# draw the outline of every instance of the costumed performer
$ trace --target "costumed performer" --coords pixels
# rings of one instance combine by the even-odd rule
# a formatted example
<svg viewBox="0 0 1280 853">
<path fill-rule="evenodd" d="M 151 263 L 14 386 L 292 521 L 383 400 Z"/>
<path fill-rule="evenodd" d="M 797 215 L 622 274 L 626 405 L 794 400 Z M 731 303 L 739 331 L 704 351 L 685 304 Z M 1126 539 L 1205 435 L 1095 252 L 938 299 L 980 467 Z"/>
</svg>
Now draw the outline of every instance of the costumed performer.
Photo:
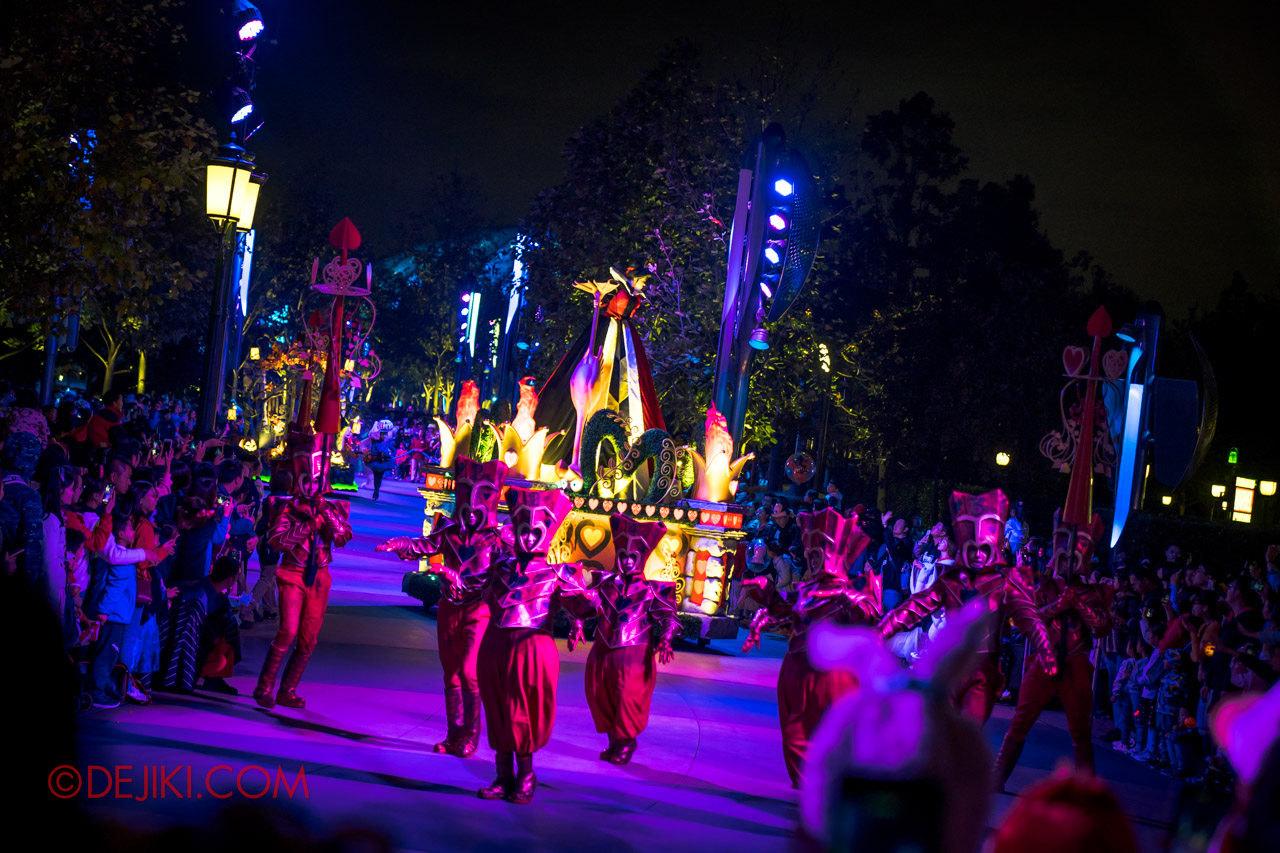
<svg viewBox="0 0 1280 853">
<path fill-rule="evenodd" d="M 972 599 L 983 598 L 993 618 L 975 669 L 953 697 L 956 707 L 981 724 L 985 723 L 1004 687 L 1005 676 L 1000 669 L 1001 636 L 1010 620 L 1027 640 L 1046 672 L 1056 672 L 1056 657 L 1034 602 L 1034 583 L 1028 566 L 1006 566 L 1004 535 L 1009 511 L 1008 498 L 998 489 L 979 495 L 954 492 L 949 500 L 957 552 L 956 560 L 931 586 L 914 594 L 884 616 L 880 623 L 881 637 L 887 640 L 899 632 L 910 630 L 941 609 L 950 614 Z"/>
<path fill-rule="evenodd" d="M 571 651 L 582 634 L 581 620 L 593 614 L 595 594 L 585 588 L 581 566 L 549 563 L 546 555 L 573 504 L 560 490 L 537 491 L 512 487 L 507 490 L 515 552 L 493 561 L 483 595 L 492 615 L 481 646 L 479 665 L 480 693 L 484 704 L 489 744 L 495 750 L 496 779 L 477 793 L 480 798 L 526 804 L 532 800 L 537 784 L 531 757 L 549 741 L 555 719 L 559 656 L 553 633 L 553 618 L 560 608 L 566 609 L 574 623 L 568 646 Z"/>
<path fill-rule="evenodd" d="M 744 581 L 744 590 L 762 598 L 762 607 L 753 618 L 743 651 L 748 652 L 758 645 L 760 632 L 789 622 L 792 632 L 779 673 L 777 691 L 784 760 L 794 788 L 800 788 L 806 747 L 827 708 L 836 700 L 857 688 L 857 678 L 848 671 L 819 672 L 811 665 L 807 652 L 807 635 L 814 625 L 828 620 L 843 624 L 874 624 L 881 614 L 880 577 L 868 570 L 866 588 L 858 591 L 846 570 L 869 544 L 869 537 L 859 528 L 857 516 L 846 517 L 829 508 L 814 514 L 800 513 L 798 520 L 810 575 L 795 586 L 795 592 L 784 597 L 762 576 Z"/>
<path fill-rule="evenodd" d="M 1079 770 L 1090 773 L 1094 770 L 1092 735 L 1093 667 L 1089 659 L 1095 635 L 1101 635 L 1110 629 L 1111 618 L 1105 590 L 1084 580 L 1094 549 L 1094 543 L 1103 530 L 1101 519 L 1095 514 L 1090 525 L 1075 530 L 1060 521 L 1060 511 L 1054 518 L 1053 555 L 1047 573 L 1036 588 L 1035 599 L 1057 657 L 1058 672 L 1050 671 L 1041 660 L 1028 661 L 1019 691 L 1016 708 L 996 759 L 995 769 L 997 789 L 1002 791 L 1020 756 L 1031 727 L 1055 694 L 1062 700 L 1073 745 L 1074 761 Z"/>
<path fill-rule="evenodd" d="M 306 701 L 295 692 L 308 662 L 316 647 L 328 600 L 332 580 L 329 569 L 332 559 L 332 547 L 344 547 L 353 536 L 347 502 L 326 500 L 322 495 L 321 482 L 308 469 L 296 472 L 294 497 L 271 508 L 275 515 L 268 528 L 269 546 L 282 555 L 276 573 L 280 613 L 279 629 L 269 648 L 254 693 L 255 702 L 268 709 L 278 703 L 287 707 L 302 709 Z M 284 656 L 296 639 L 296 644 L 282 677 L 278 693 L 272 697 L 276 675 Z"/>
<path fill-rule="evenodd" d="M 599 755 L 600 759 L 619 765 L 628 764 L 637 747 L 637 736 L 646 728 L 657 677 L 656 663 L 669 663 L 673 656 L 672 642 L 681 630 L 676 613 L 675 584 L 645 579 L 645 561 L 667 533 L 665 522 L 638 522 L 618 513 L 610 517 L 615 570 L 604 574 L 591 588 L 597 593 L 597 612 L 599 617 L 585 672 L 586 696 L 597 731 L 609 737 L 608 747 Z"/>
<path fill-rule="evenodd" d="M 480 594 L 492 563 L 506 552 L 497 525 L 497 509 L 508 467 L 500 460 L 481 463 L 460 456 L 455 463 L 455 507 L 450 519 L 425 538 L 395 537 L 377 546 L 377 550 L 396 553 L 401 559 L 416 559 L 438 554 L 443 557 L 442 594 L 437 610 L 437 638 L 443 671 L 448 728 L 445 740 L 435 745 L 434 751 L 466 758 L 475 752 L 479 742 L 480 696 L 477 669 L 479 650 L 491 613 Z"/>
</svg>

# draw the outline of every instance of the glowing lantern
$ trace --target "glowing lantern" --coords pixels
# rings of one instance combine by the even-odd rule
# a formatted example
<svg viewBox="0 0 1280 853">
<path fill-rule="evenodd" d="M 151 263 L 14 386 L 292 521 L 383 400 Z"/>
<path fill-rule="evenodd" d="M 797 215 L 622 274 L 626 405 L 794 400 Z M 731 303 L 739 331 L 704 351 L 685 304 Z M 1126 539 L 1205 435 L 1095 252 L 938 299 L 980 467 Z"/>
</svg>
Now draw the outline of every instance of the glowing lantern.
<svg viewBox="0 0 1280 853">
<path fill-rule="evenodd" d="M 996 463 L 998 466 L 1005 467 L 1009 465 L 1011 461 L 1011 457 L 1009 453 L 1001 451 L 996 453 Z"/>
</svg>

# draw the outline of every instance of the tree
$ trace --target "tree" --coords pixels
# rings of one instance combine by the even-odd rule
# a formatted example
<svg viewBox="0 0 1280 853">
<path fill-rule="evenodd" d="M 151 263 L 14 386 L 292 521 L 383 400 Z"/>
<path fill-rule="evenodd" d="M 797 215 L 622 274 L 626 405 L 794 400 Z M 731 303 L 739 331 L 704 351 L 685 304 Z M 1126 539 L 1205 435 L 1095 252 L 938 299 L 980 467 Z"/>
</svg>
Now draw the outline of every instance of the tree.
<svg viewBox="0 0 1280 853">
<path fill-rule="evenodd" d="M 157 293 L 184 292 L 201 285 L 202 265 L 191 264 L 193 244 L 182 232 L 198 209 L 196 191 L 204 159 L 213 150 L 213 130 L 193 113 L 200 96 L 169 80 L 157 52 L 156 33 L 167 33 L 171 45 L 185 40 L 185 33 L 167 17 L 177 5 L 171 0 L 136 5 L 124 0 L 104 0 L 91 4 L 57 0 L 51 3 L 19 4 L 8 12 L 12 22 L 0 62 L 0 195 L 0 278 L 4 283 L 2 316 L 19 339 L 44 334 L 43 318 L 63 318 L 81 302 L 111 306 L 149 300 Z M 86 324 L 113 323 L 103 314 Z"/>
</svg>

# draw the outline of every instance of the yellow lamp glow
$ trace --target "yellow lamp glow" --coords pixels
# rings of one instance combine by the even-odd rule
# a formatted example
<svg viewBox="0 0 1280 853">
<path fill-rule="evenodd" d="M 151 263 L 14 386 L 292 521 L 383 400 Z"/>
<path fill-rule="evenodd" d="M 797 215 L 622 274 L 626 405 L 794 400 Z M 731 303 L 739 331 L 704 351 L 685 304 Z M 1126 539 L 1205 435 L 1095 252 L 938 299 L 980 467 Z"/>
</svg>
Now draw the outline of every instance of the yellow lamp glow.
<svg viewBox="0 0 1280 853">
<path fill-rule="evenodd" d="M 265 176 L 253 174 L 246 183 L 240 205 L 240 215 L 236 224 L 237 231 L 244 232 L 252 230 L 255 212 L 261 186 L 265 180 Z"/>
<path fill-rule="evenodd" d="M 1257 485 L 1256 480 L 1242 477 L 1237 477 L 1235 483 L 1236 487 L 1251 490 L 1255 489 Z"/>
<path fill-rule="evenodd" d="M 224 231 L 227 225 L 240 219 L 248 191 L 248 186 L 252 172 L 252 163 L 243 149 L 235 144 L 221 146 L 219 155 L 208 162 L 206 169 L 207 184 L 206 191 L 206 213 L 220 231 Z M 248 212 L 252 216 L 252 208 Z"/>
<path fill-rule="evenodd" d="M 997 453 L 995 459 L 997 466 L 1005 467 L 1009 465 L 1011 461 L 1011 457 L 1009 453 L 1001 451 Z"/>
<path fill-rule="evenodd" d="M 1226 495 L 1226 485 L 1211 485 L 1211 497 L 1220 498 Z"/>
<path fill-rule="evenodd" d="M 1224 511 L 1228 509 L 1228 502 L 1224 500 L 1225 501 L 1222 501 L 1221 507 Z"/>
<path fill-rule="evenodd" d="M 260 348 L 256 346 L 250 348 L 250 360 L 255 361 L 260 360 L 261 355 L 260 352 Z"/>
<path fill-rule="evenodd" d="M 1259 491 L 1262 496 L 1274 496 L 1276 493 L 1277 483 L 1274 481 L 1264 481 L 1259 481 Z"/>
<path fill-rule="evenodd" d="M 1172 504 L 1172 497 L 1168 495 L 1164 495 L 1161 499 L 1162 504 L 1167 506 Z"/>
<path fill-rule="evenodd" d="M 256 451 L 257 447 L 256 441 L 252 438 L 246 438 L 241 441 L 239 446 L 246 451 Z"/>
<path fill-rule="evenodd" d="M 355 364 L 354 359 L 349 358 L 344 361 L 343 370 L 349 373 L 354 372 L 355 368 Z"/>
<path fill-rule="evenodd" d="M 230 422 L 234 422 L 237 418 L 237 408 L 233 405 L 227 410 L 227 420 Z"/>
</svg>

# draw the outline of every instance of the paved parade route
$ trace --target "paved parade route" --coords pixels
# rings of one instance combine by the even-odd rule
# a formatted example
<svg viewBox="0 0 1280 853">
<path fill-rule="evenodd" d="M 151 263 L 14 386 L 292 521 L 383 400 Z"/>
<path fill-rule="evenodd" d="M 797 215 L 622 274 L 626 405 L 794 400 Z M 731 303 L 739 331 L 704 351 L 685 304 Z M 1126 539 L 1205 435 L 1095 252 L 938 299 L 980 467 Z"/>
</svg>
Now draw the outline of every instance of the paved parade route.
<svg viewBox="0 0 1280 853">
<path fill-rule="evenodd" d="M 632 764 L 620 769 L 596 759 L 606 740 L 593 730 L 582 687 L 586 648 L 568 653 L 562 640 L 558 714 L 552 743 L 535 757 L 540 787 L 530 806 L 480 801 L 474 791 L 492 779 L 492 753 L 485 742 L 470 760 L 434 754 L 430 748 L 446 731 L 434 620 L 399 590 L 405 564 L 372 549 L 384 537 L 420 530 L 420 505 L 404 483 L 388 483 L 377 506 L 363 492 L 352 500 L 356 537 L 335 562 L 332 600 L 320 643 L 299 691 L 307 700 L 306 710 L 260 709 L 249 696 L 275 624 L 252 626 L 243 634 L 244 658 L 231 681 L 242 693 L 239 697 L 159 695 L 155 705 L 94 712 L 79 717 L 86 764 L 191 766 L 197 790 L 207 772 L 218 765 L 281 767 L 291 781 L 302 766 L 309 796 L 276 802 L 298 813 L 320 834 L 351 825 L 374 827 L 405 850 L 707 851 L 710 845 L 722 850 L 779 851 L 789 848 L 796 817 L 795 798 L 782 763 L 774 684 L 784 642 L 767 636 L 758 652 L 743 658 L 728 640 L 702 650 L 682 643 L 674 663 L 661 671 L 650 724 Z M 1148 851 L 1156 849 L 1177 794 L 1172 781 L 1098 745 L 1098 770 L 1115 784 Z M 91 800 L 90 809 L 136 828 L 209 819 L 218 808 L 207 796 L 197 799 Z M 1070 749 L 1063 716 L 1052 711 L 1036 726 L 1010 788 L 1020 789 L 1044 776 Z M 994 750 L 1012 709 L 1001 706 L 986 730 Z M 993 805 L 993 820 L 1013 799 L 998 795 Z M 261 775 L 248 774 L 245 788 L 261 789 Z"/>
</svg>

